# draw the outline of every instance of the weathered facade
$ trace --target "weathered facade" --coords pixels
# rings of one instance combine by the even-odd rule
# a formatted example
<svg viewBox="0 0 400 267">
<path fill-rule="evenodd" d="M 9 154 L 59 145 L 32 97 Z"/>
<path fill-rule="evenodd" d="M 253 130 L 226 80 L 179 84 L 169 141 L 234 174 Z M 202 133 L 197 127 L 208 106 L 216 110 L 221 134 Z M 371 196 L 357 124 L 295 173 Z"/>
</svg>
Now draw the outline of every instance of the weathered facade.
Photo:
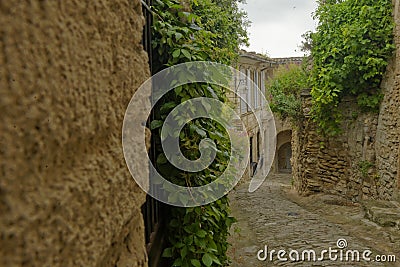
<svg viewBox="0 0 400 267">
<path fill-rule="evenodd" d="M 0 2 L 0 110 L 1 114 L 0 135 L 0 234 L 0 266 L 147 266 L 143 220 L 140 208 L 145 201 L 145 195 L 130 176 L 123 157 L 121 143 L 121 129 L 125 109 L 134 92 L 150 74 L 147 56 L 141 45 L 142 31 L 144 22 L 140 0 L 86 1 L 4 1 Z M 147 175 L 147 166 L 139 166 L 137 175 Z"/>
<path fill-rule="evenodd" d="M 236 86 L 239 90 L 238 94 L 242 100 L 235 96 L 232 101 L 234 102 L 250 137 L 250 157 L 248 170 L 244 177 L 250 177 L 255 170 L 256 164 L 265 154 L 266 145 L 262 143 L 260 135 L 267 140 L 268 137 L 266 132 L 261 132 L 260 126 L 255 117 L 260 113 L 262 109 L 265 109 L 267 104 L 252 86 L 250 81 L 254 83 L 262 92 L 265 97 L 268 97 L 265 86 L 273 76 L 275 70 L 281 65 L 291 65 L 289 64 L 301 65 L 303 57 L 275 58 L 268 58 L 262 55 L 252 52 L 247 52 L 242 50 L 240 54 L 238 68 L 244 75 L 239 78 Z M 276 128 L 276 151 L 274 161 L 271 168 L 271 172 L 292 172 L 291 162 L 292 150 L 291 146 L 292 126 L 288 120 L 283 120 L 273 114 Z M 255 107 L 254 113 L 246 103 L 248 102 Z M 263 127 L 267 127 L 264 121 Z"/>
<path fill-rule="evenodd" d="M 238 66 L 239 71 L 243 74 L 241 77 L 237 77 L 235 88 L 238 88 L 238 96 L 234 96 L 233 101 L 235 104 L 243 122 L 247 130 L 248 135 L 250 139 L 250 155 L 248 168 L 244 176 L 248 178 L 254 174 L 258 163 L 266 154 L 261 134 L 266 139 L 266 133 L 261 130 L 266 127 L 267 121 L 261 120 L 257 122 L 257 117 L 261 119 L 261 110 L 267 107 L 264 99 L 265 91 L 265 84 L 267 80 L 271 75 L 276 63 L 262 55 L 250 52 L 241 51 Z M 250 108 L 254 106 L 254 110 Z M 262 94 L 258 91 L 261 90 Z"/>
</svg>

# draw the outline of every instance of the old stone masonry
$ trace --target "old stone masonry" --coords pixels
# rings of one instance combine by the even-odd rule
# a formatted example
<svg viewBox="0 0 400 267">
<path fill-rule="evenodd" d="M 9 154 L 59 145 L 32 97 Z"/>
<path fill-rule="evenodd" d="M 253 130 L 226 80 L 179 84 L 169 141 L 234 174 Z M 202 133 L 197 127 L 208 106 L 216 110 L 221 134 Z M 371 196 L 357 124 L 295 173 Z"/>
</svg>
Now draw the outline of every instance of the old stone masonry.
<svg viewBox="0 0 400 267">
<path fill-rule="evenodd" d="M 252 193 L 248 193 L 248 183 L 241 184 L 230 195 L 232 203 L 233 214 L 239 221 L 233 226 L 231 238 L 232 246 L 228 254 L 232 260 L 231 266 L 250 266 L 254 267 L 269 266 L 400 266 L 400 232 L 392 228 L 384 228 L 364 218 L 364 212 L 362 206 L 333 195 L 322 194 L 306 197 L 301 197 L 291 190 L 291 174 L 276 174 L 268 176 L 262 187 Z M 281 261 L 278 257 L 278 250 L 286 251 L 286 255 L 281 254 Z M 320 261 L 322 250 L 327 250 Z M 363 259 L 363 253 L 368 256 L 367 260 Z M 313 255 L 311 251 L 315 251 L 315 259 Z M 397 263 L 393 262 L 396 256 Z M 360 261 L 356 255 L 360 256 Z"/>
</svg>

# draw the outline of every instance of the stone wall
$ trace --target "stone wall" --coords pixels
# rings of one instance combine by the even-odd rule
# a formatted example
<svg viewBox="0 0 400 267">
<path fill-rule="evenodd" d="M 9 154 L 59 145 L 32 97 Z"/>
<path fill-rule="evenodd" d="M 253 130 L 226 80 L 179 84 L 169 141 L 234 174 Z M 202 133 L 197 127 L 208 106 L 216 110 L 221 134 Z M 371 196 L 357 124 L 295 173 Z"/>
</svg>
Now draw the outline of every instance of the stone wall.
<svg viewBox="0 0 400 267">
<path fill-rule="evenodd" d="M 305 194 L 313 192 L 324 192 L 343 195 L 355 201 L 369 198 L 390 200 L 396 198 L 400 183 L 398 171 L 400 167 L 399 159 L 400 115 L 400 20 L 399 3 L 397 0 L 395 9 L 396 27 L 396 53 L 391 60 L 381 87 L 385 95 L 379 114 L 366 114 L 361 112 L 356 104 L 356 99 L 348 98 L 343 100 L 339 107 L 344 116 L 342 125 L 343 133 L 335 138 L 324 138 L 318 134 L 316 125 L 312 121 L 309 115 L 311 104 L 311 96 L 306 89 L 302 94 L 304 119 L 300 121 L 298 127 L 294 130 L 292 143 L 293 151 L 293 157 L 292 162 L 293 166 L 294 184 L 299 191 Z"/>
<path fill-rule="evenodd" d="M 322 192 L 344 195 L 353 200 L 358 200 L 372 197 L 377 198 L 379 185 L 376 180 L 377 174 L 376 169 L 370 164 L 375 162 L 374 138 L 376 134 L 377 122 L 377 114 L 362 114 L 358 108 L 355 99 L 349 98 L 344 100 L 341 104 L 340 108 L 344 115 L 343 122 L 341 126 L 344 133 L 333 138 L 324 138 L 318 133 L 316 125 L 311 119 L 309 115 L 311 104 L 311 96 L 307 90 L 302 93 L 303 105 L 303 110 L 305 119 L 299 123 L 298 128 L 294 131 L 292 144 L 293 148 L 293 159 L 292 159 L 295 184 L 299 191 L 303 193 Z"/>
<path fill-rule="evenodd" d="M 399 1 L 395 1 L 395 14 L 396 28 L 395 32 L 396 36 L 395 40 L 397 48 L 396 49 L 396 55 L 391 61 L 382 84 L 383 91 L 385 94 L 381 107 L 379 118 L 378 130 L 376 138 L 376 145 L 377 159 L 376 163 L 381 180 L 382 188 L 379 193 L 380 193 L 381 197 L 386 198 L 391 195 L 398 193 L 400 182 L 398 175 L 400 165 L 399 160 L 400 148 L 399 144 L 400 132 L 400 6 Z"/>
<path fill-rule="evenodd" d="M 144 227 L 140 209 L 145 200 L 145 195 L 132 180 L 124 161 L 121 144 L 121 129 L 125 108 L 136 89 L 149 75 L 147 56 L 141 45 L 143 21 L 140 0 L 91 1 L 87 0 L 53 1 L 0 1 L 0 111 L 1 115 L 0 134 L 0 234 L 0 266 L 147 266 L 144 237 Z M 142 175 L 147 175 L 146 166 L 142 166 Z"/>
</svg>

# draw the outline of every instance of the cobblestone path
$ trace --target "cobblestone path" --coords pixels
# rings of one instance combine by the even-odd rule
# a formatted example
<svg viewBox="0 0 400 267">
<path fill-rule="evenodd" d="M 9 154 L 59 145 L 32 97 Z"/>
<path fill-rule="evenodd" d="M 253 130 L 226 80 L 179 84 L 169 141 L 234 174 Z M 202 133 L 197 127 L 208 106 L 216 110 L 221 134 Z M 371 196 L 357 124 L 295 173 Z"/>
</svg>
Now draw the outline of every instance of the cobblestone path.
<svg viewBox="0 0 400 267">
<path fill-rule="evenodd" d="M 232 246 L 229 250 L 228 254 L 232 260 L 231 267 L 242 266 L 256 267 L 263 266 L 400 266 L 400 255 L 399 251 L 386 254 L 372 246 L 374 239 L 373 233 L 377 235 L 383 235 L 377 227 L 372 226 L 371 230 L 358 232 L 354 230 L 361 224 L 367 223 L 363 218 L 359 208 L 349 208 L 343 207 L 344 211 L 338 206 L 330 205 L 331 211 L 327 210 L 323 211 L 329 215 L 333 215 L 333 220 L 328 220 L 319 212 L 297 205 L 286 193 L 290 188 L 290 175 L 271 175 L 258 190 L 253 193 L 248 193 L 248 184 L 244 183 L 230 193 L 232 211 L 238 222 L 233 225 L 230 240 Z M 288 254 L 292 250 L 298 251 L 301 260 L 303 250 L 315 250 L 317 259 L 321 256 L 321 251 L 330 248 L 338 250 L 336 254 L 340 260 L 340 253 L 336 243 L 340 239 L 345 239 L 348 245 L 343 251 L 343 261 L 329 261 L 327 252 L 323 261 L 291 261 Z M 345 252 L 349 250 L 359 250 L 361 259 L 364 250 L 372 250 L 370 258 L 374 259 L 376 255 L 397 255 L 397 263 L 359 262 L 346 262 Z M 264 262 L 257 259 L 257 252 L 263 248 L 268 247 L 268 257 Z M 288 261 L 278 260 L 276 252 L 283 248 L 287 253 L 282 258 L 288 258 Z M 333 221 L 344 222 L 353 221 L 354 227 L 346 227 Z M 272 261 L 268 260 L 272 249 L 276 250 Z M 293 251 L 292 258 L 298 257 Z M 316 202 L 309 205 L 315 205 L 321 208 Z M 259 255 L 264 258 L 264 252 Z M 307 252 L 304 257 L 308 259 Z M 348 214 L 340 214 L 345 211 Z M 367 236 L 369 232 L 372 236 Z M 346 220 L 347 215 L 350 219 Z"/>
</svg>

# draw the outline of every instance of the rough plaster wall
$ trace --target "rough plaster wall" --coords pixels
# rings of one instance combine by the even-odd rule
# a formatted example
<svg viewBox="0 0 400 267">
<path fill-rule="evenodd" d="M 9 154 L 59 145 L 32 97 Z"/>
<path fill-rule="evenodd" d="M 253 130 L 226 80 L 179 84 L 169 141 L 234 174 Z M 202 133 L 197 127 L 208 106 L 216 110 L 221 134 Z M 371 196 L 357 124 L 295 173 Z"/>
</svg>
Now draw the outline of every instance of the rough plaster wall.
<svg viewBox="0 0 400 267">
<path fill-rule="evenodd" d="M 399 188 L 400 182 L 398 177 L 399 167 L 399 156 L 400 120 L 400 6 L 399 1 L 396 1 L 395 8 L 395 18 L 396 26 L 395 33 L 396 53 L 387 69 L 386 76 L 382 84 L 382 87 L 385 94 L 385 97 L 382 103 L 379 119 L 376 145 L 377 165 L 382 186 L 386 188 L 379 193 L 383 196 L 392 195 L 396 194 L 395 190 Z"/>
<path fill-rule="evenodd" d="M 140 207 L 145 200 L 145 195 L 134 182 L 125 166 L 120 139 L 123 115 L 130 98 L 138 87 L 149 75 L 147 57 L 140 44 L 143 22 L 140 0 L 107 0 L 27 1 L 0 1 L 0 111 L 1 115 L 0 134 L 0 266 L 146 266 L 143 223 Z M 146 172 L 146 166 L 142 166 L 143 176 Z"/>
</svg>

